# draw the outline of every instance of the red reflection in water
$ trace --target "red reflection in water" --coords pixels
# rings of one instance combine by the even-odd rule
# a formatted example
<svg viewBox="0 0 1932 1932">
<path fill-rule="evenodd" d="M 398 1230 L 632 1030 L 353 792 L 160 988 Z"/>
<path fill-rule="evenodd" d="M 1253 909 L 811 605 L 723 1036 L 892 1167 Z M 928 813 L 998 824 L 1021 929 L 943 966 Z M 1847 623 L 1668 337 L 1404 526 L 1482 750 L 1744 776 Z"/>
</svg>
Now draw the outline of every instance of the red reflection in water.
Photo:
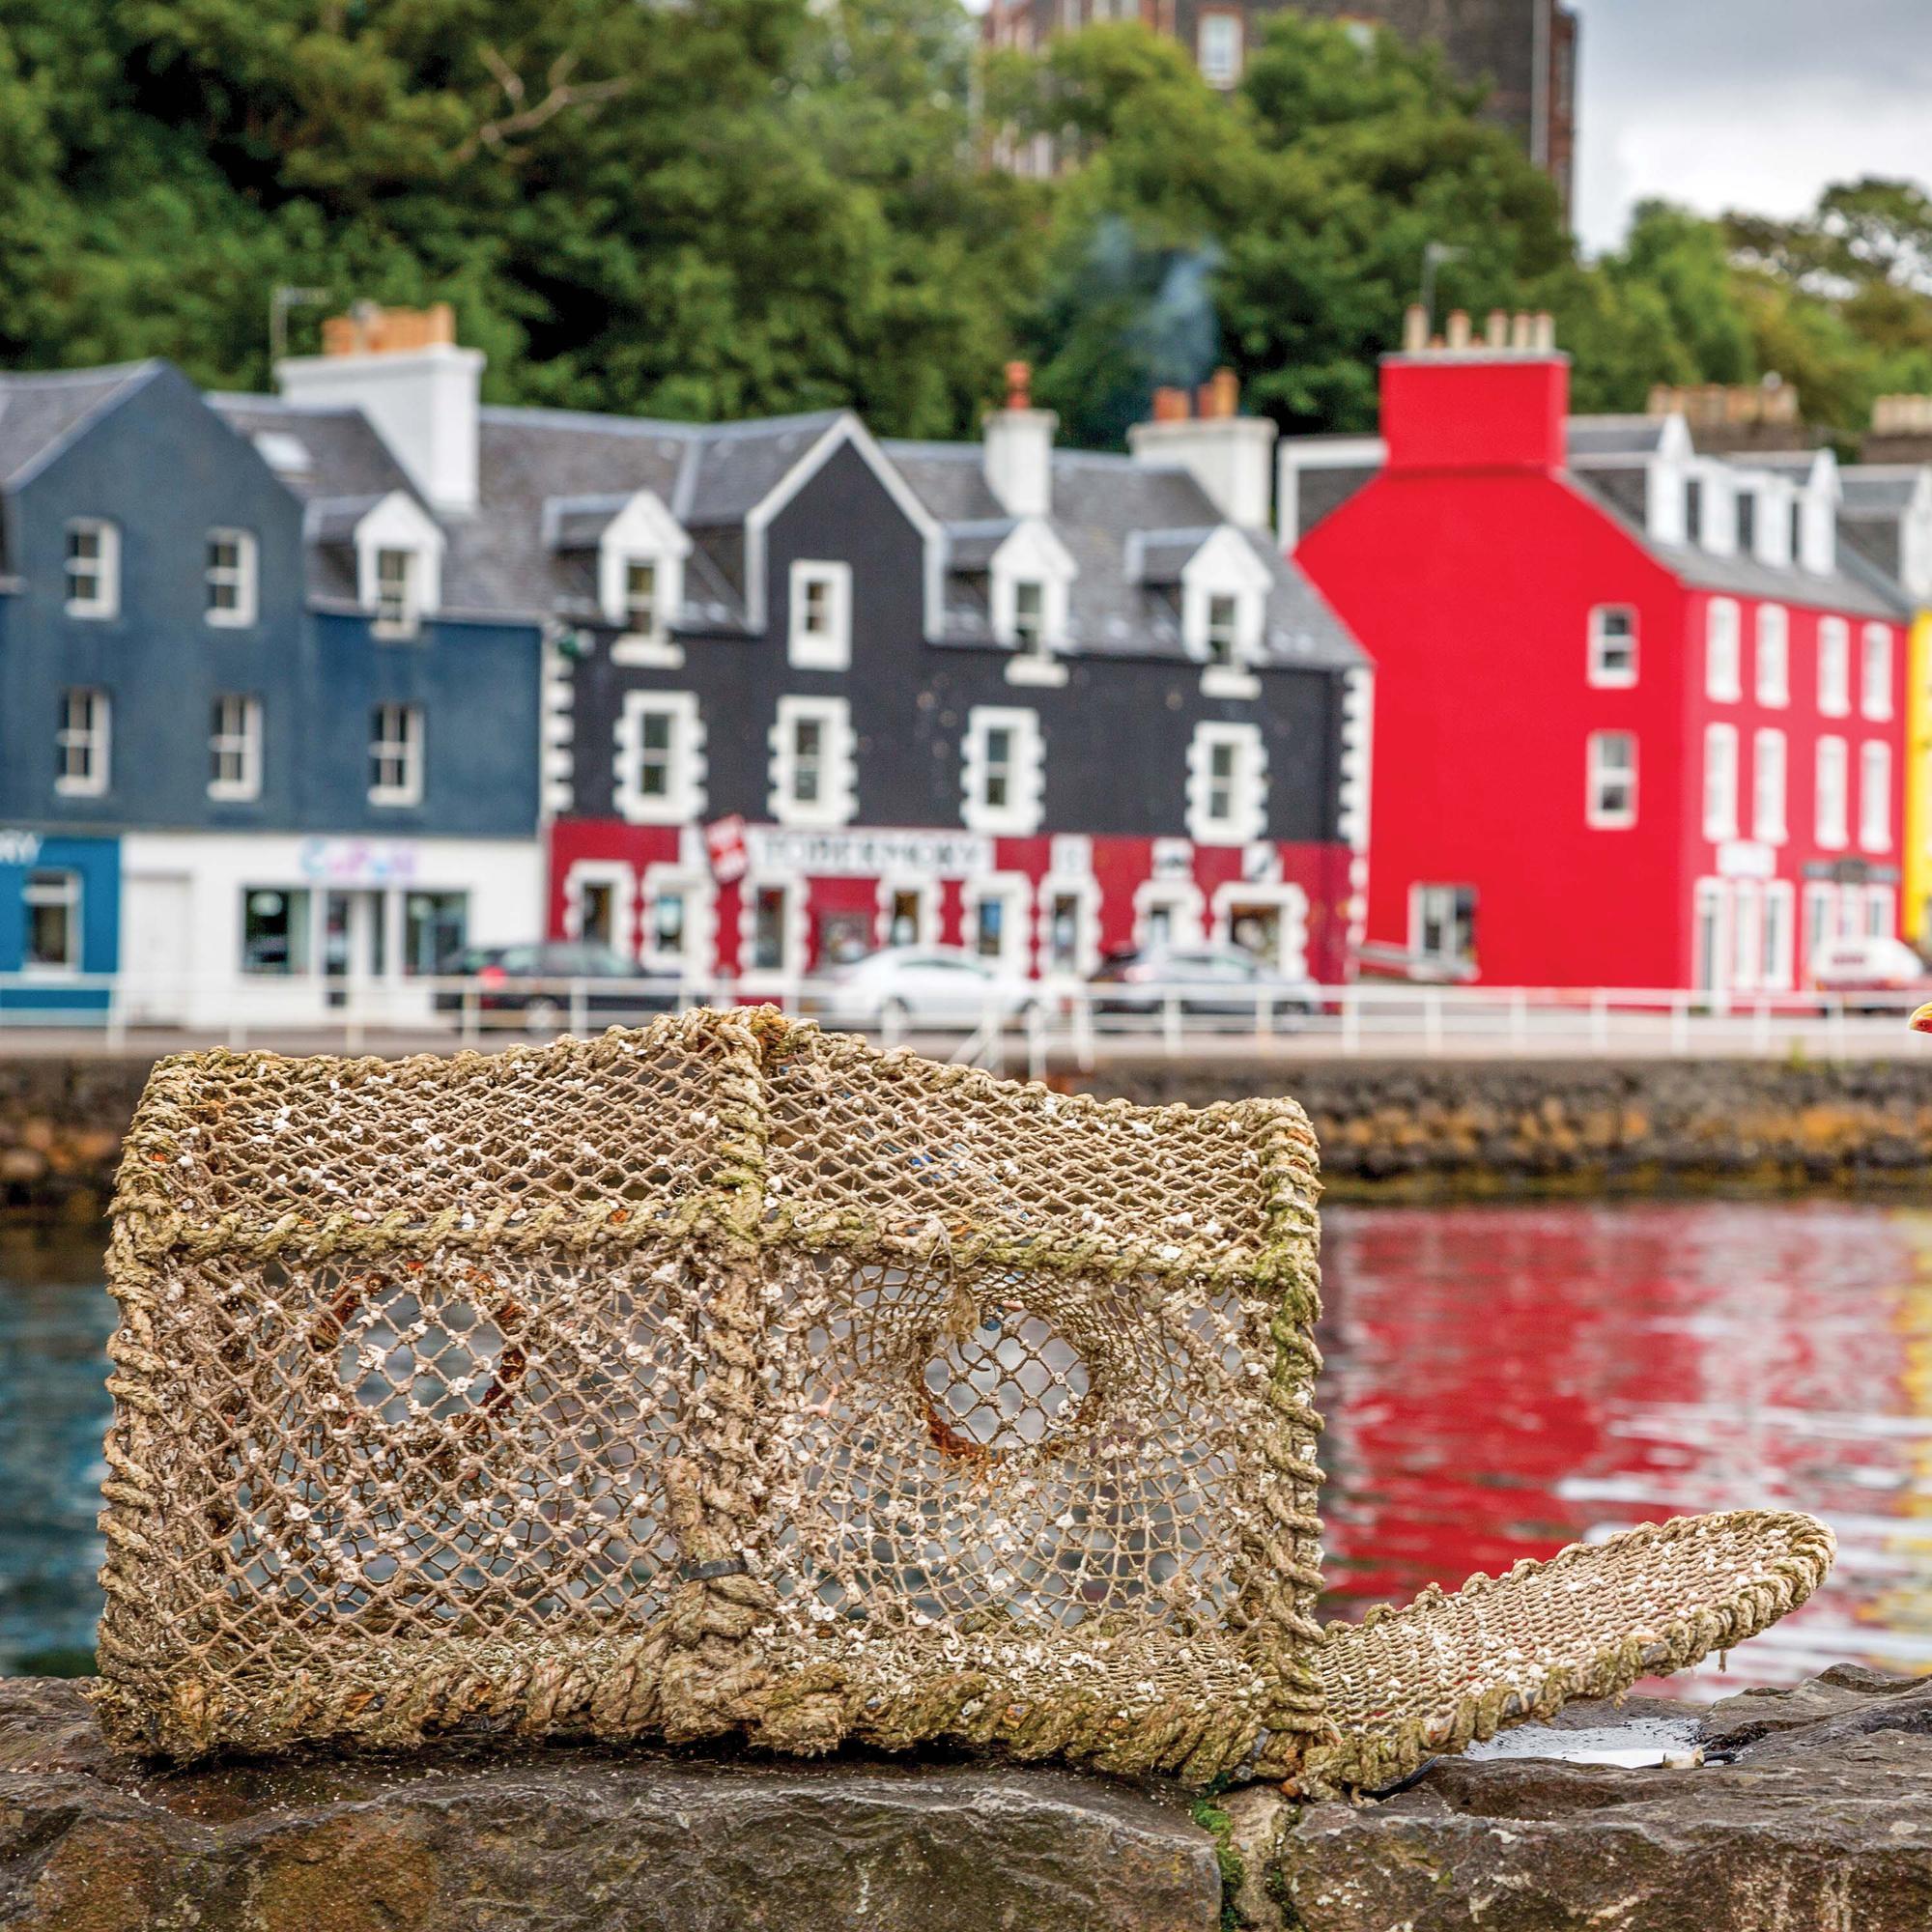
<svg viewBox="0 0 1932 1932">
<path fill-rule="evenodd" d="M 1701 1203 L 1441 1208 L 1331 1208 L 1324 1214 L 1325 1502 L 1331 1607 L 1342 1615 L 1533 1556 L 1645 1520 L 1728 1506 L 1793 1506 L 1823 1516 L 1839 1535 L 1839 1560 L 1831 1581 L 1799 1614 L 1733 1655 L 1728 1679 L 1709 1665 L 1672 1688 L 1703 1694 L 1793 1678 L 1846 1657 L 1896 1669 L 1932 1669 L 1932 1213 L 1839 1204 Z"/>
</svg>

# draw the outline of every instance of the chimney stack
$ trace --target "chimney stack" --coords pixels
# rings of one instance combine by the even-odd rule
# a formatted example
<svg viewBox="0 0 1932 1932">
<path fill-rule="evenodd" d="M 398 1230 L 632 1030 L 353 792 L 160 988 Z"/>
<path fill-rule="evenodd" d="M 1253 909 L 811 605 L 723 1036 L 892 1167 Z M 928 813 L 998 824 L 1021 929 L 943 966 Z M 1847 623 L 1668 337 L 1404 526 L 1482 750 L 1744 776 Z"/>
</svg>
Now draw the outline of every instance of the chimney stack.
<svg viewBox="0 0 1932 1932">
<path fill-rule="evenodd" d="M 1234 370 L 1223 367 L 1197 389 L 1195 414 L 1189 415 L 1187 390 L 1158 387 L 1153 393 L 1152 419 L 1129 429 L 1129 443 L 1136 460 L 1153 467 L 1179 467 L 1189 469 L 1224 520 L 1245 528 L 1266 528 L 1271 514 L 1270 453 L 1277 433 L 1271 420 L 1239 414 L 1239 382 Z"/>
<path fill-rule="evenodd" d="M 1553 319 L 1547 313 L 1489 314 L 1481 341 L 1473 339 L 1468 316 L 1460 311 L 1450 314 L 1444 342 L 1384 357 L 1381 372 L 1381 420 L 1390 469 L 1534 469 L 1558 472 L 1567 461 L 1568 358 L 1555 351 Z"/>
<path fill-rule="evenodd" d="M 1015 518 L 1049 516 L 1051 512 L 1052 483 L 1051 463 L 1057 414 L 1032 407 L 1030 364 L 1018 361 L 1007 363 L 1005 407 L 987 412 L 983 427 L 982 463 L 987 485 L 1008 514 Z"/>
<path fill-rule="evenodd" d="M 426 499 L 439 511 L 460 513 L 475 509 L 478 484 L 478 427 L 483 353 L 456 345 L 453 310 L 445 301 L 418 311 L 357 301 L 348 313 L 324 322 L 322 355 L 282 360 L 273 371 L 282 396 L 298 405 L 360 409 Z"/>
</svg>

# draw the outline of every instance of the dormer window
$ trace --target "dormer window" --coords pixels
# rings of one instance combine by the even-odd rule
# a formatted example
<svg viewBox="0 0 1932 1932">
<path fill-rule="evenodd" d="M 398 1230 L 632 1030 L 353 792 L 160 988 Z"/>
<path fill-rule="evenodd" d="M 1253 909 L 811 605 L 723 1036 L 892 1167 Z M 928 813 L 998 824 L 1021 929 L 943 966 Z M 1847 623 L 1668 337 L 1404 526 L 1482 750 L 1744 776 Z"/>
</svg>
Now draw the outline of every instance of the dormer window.
<svg viewBox="0 0 1932 1932">
<path fill-rule="evenodd" d="M 391 548 L 380 548 L 375 555 L 375 616 L 379 624 L 398 632 L 414 630 L 417 612 L 417 559 L 414 552 Z"/>
<path fill-rule="evenodd" d="M 1013 587 L 1013 636 L 1015 643 L 1022 649 L 1037 655 L 1043 653 L 1045 642 L 1045 585 L 1037 580 L 1017 581 Z"/>
<path fill-rule="evenodd" d="M 117 526 L 104 520 L 77 520 L 67 525 L 65 553 L 66 612 L 71 616 L 99 619 L 116 616 L 119 606 L 119 534 Z"/>
<path fill-rule="evenodd" d="M 659 566 L 653 559 L 630 558 L 624 564 L 624 628 L 628 635 L 654 639 L 660 635 L 662 622 Z"/>
<path fill-rule="evenodd" d="M 1206 634 L 1208 660 L 1212 665 L 1228 666 L 1236 664 L 1239 642 L 1238 601 L 1233 594 L 1211 594 L 1208 600 Z"/>
</svg>

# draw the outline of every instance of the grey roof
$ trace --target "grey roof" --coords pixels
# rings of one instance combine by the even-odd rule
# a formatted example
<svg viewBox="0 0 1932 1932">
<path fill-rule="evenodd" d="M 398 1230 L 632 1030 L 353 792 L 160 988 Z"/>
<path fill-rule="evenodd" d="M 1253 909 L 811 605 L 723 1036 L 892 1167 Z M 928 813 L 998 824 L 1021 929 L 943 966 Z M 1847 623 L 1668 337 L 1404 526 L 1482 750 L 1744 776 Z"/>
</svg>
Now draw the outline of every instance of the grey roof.
<svg viewBox="0 0 1932 1932">
<path fill-rule="evenodd" d="M 1860 465 L 1842 467 L 1838 472 L 1841 486 L 1840 517 L 1861 518 L 1901 517 L 1909 509 L 1927 473 L 1927 465 Z"/>
<path fill-rule="evenodd" d="M 620 493 L 549 498 L 544 505 L 544 527 L 548 546 L 555 552 L 578 552 L 596 549 L 607 530 L 630 498 Z"/>
<path fill-rule="evenodd" d="M 1185 658 L 1176 586 L 1180 566 L 1222 522 L 1215 507 L 1192 473 L 1178 467 L 1154 467 L 1122 455 L 1055 450 L 1048 524 L 1077 566 L 1069 594 L 1068 647 L 1072 653 L 1157 658 Z M 993 551 L 1014 525 L 984 481 L 982 445 L 891 440 L 882 445 L 888 458 L 932 515 L 948 526 L 950 564 L 946 599 L 946 641 L 982 647 L 994 641 L 983 573 Z M 1242 532 L 1274 580 L 1264 622 L 1263 665 L 1348 668 L 1365 661 L 1353 639 L 1298 567 L 1281 557 L 1266 532 Z"/>
<path fill-rule="evenodd" d="M 685 474 L 670 509 L 686 528 L 702 529 L 740 524 L 841 416 L 841 411 L 823 412 L 712 427 L 701 431 L 693 466 Z"/>
<path fill-rule="evenodd" d="M 1571 415 L 1566 426 L 1566 444 L 1570 463 L 1586 466 L 1593 460 L 1644 457 L 1655 454 L 1662 444 L 1668 417 L 1628 414 Z"/>
<path fill-rule="evenodd" d="M 0 376 L 0 490 L 20 485 L 70 443 L 85 426 L 169 366 L 156 358 L 139 362 L 79 371 Z"/>
<path fill-rule="evenodd" d="M 1571 485 L 1626 527 L 1634 539 L 1687 582 L 1696 588 L 1789 604 L 1800 604 L 1877 617 L 1895 618 L 1910 610 L 1901 592 L 1874 582 L 1868 573 L 1841 569 L 1822 574 L 1792 567 L 1770 566 L 1749 555 L 1718 555 L 1699 546 L 1662 543 L 1648 534 L 1640 519 L 1628 513 L 1603 486 L 1603 477 L 1572 473 Z"/>
<path fill-rule="evenodd" d="M 1728 467 L 1746 470 L 1763 470 L 1785 475 L 1799 481 L 1809 475 L 1823 452 L 1816 448 L 1796 450 L 1775 450 L 1765 451 L 1734 450 L 1721 453 L 1721 459 Z"/>
</svg>

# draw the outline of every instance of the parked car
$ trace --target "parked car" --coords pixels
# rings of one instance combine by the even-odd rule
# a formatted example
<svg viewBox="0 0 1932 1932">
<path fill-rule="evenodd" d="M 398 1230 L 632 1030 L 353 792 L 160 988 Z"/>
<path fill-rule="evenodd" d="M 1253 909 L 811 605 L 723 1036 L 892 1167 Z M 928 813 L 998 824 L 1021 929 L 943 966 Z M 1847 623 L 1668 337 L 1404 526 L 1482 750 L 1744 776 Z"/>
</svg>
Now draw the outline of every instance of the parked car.
<svg viewBox="0 0 1932 1932">
<path fill-rule="evenodd" d="M 601 1026 L 639 1022 L 678 1007 L 681 982 L 674 977 L 651 974 L 606 944 L 586 941 L 554 941 L 530 944 L 467 949 L 442 965 L 442 976 L 470 980 L 469 987 L 442 986 L 436 994 L 437 1010 L 461 1013 L 471 1002 L 484 1026 L 500 1026 L 518 1021 L 531 1034 L 552 1035 L 571 1025 L 578 1013 Z"/>
<path fill-rule="evenodd" d="M 1097 1019 L 1132 1019 L 1153 1024 L 1162 1019 L 1171 992 L 1183 1018 L 1228 1021 L 1251 1028 L 1259 1023 L 1264 1008 L 1272 1025 L 1290 1027 L 1319 1011 L 1319 996 L 1312 980 L 1287 976 L 1259 956 L 1234 947 L 1207 947 L 1190 949 L 1140 950 L 1108 957 L 1089 980 L 1092 1011 Z"/>
<path fill-rule="evenodd" d="M 1004 975 L 991 963 L 964 950 L 937 947 L 888 947 L 821 972 L 801 998 L 799 1009 L 832 1027 L 849 1030 L 972 1031 L 992 1015 L 1005 1024 L 1027 1024 L 1045 1005 L 1037 985 Z"/>
<path fill-rule="evenodd" d="M 1826 942 L 1814 956 L 1812 977 L 1818 991 L 1843 996 L 1848 1009 L 1876 1012 L 1906 1011 L 1916 1003 L 1932 996 L 1932 977 L 1920 955 L 1904 941 L 1894 937 L 1865 936 Z"/>
</svg>

